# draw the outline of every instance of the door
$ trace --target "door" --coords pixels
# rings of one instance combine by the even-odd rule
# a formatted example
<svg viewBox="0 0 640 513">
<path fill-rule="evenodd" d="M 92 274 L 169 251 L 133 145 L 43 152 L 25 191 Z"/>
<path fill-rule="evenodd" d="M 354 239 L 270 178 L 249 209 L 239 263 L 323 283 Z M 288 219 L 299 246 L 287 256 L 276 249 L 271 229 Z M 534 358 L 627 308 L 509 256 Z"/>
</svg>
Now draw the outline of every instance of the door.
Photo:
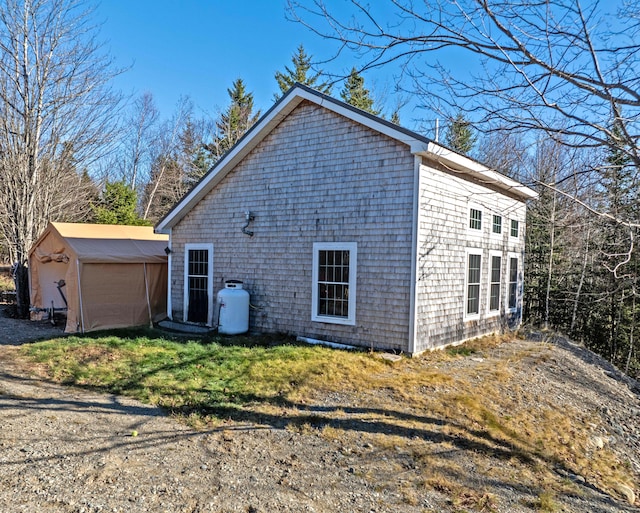
<svg viewBox="0 0 640 513">
<path fill-rule="evenodd" d="M 205 245 L 187 244 L 185 248 L 185 303 L 186 321 L 196 323 L 211 324 L 212 300 L 212 245 Z"/>
</svg>

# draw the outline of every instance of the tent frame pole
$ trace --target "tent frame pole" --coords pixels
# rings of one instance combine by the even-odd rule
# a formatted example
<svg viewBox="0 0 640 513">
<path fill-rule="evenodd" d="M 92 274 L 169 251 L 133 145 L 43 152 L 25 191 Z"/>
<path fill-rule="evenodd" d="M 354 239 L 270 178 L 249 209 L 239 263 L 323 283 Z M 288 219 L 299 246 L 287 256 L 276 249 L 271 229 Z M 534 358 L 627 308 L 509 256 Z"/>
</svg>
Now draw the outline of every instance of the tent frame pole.
<svg viewBox="0 0 640 513">
<path fill-rule="evenodd" d="M 78 289 L 79 305 L 80 311 L 81 333 L 85 333 L 84 319 L 83 308 L 83 302 L 81 282 L 80 275 L 81 277 L 80 268 L 80 264 L 79 259 L 76 259 Z"/>
</svg>

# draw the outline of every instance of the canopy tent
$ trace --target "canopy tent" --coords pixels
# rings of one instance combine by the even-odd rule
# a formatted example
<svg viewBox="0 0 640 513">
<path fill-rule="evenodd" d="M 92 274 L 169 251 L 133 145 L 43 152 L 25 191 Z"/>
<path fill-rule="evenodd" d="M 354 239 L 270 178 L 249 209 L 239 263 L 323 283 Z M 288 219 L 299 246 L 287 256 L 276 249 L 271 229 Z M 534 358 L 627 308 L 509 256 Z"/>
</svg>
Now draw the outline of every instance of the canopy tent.
<svg viewBox="0 0 640 513">
<path fill-rule="evenodd" d="M 32 310 L 67 309 L 67 319 L 65 332 L 71 333 L 150 324 L 166 317 L 167 279 L 167 236 L 155 234 L 152 227 L 63 223 L 50 223 L 29 252 L 29 270 Z"/>
</svg>

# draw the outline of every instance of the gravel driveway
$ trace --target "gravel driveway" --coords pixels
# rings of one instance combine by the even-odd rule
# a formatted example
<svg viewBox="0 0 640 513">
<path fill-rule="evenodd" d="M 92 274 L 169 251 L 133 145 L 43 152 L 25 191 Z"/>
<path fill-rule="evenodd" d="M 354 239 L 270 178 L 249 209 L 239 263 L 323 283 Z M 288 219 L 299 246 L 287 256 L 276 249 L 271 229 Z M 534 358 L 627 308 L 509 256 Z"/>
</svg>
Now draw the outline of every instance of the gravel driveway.
<svg viewBox="0 0 640 513">
<path fill-rule="evenodd" d="M 328 440 L 316 430 L 293 430 L 276 419 L 264 423 L 229 421 L 213 429 L 197 431 L 166 416 L 162 410 L 122 397 L 57 385 L 34 377 L 13 358 L 19 343 L 61 332 L 45 323 L 29 323 L 0 316 L 0 512 L 80 513 L 117 512 L 231 512 L 254 513 L 281 512 L 389 512 L 404 513 L 477 511 L 452 505 L 446 494 L 425 487 L 419 495 L 410 497 L 402 490 L 418 471 L 401 450 L 380 450 L 356 432 L 343 440 Z M 557 346 L 545 375 L 535 375 L 541 393 L 556 393 L 566 377 L 561 374 L 571 366 L 572 385 L 565 395 L 596 402 L 613 422 L 640 422 L 640 398 L 625 387 L 621 388 L 595 364 L 575 355 L 572 348 Z M 600 513 L 640 510 L 585 484 L 580 493 L 562 497 L 562 511 Z M 481 485 L 498 498 L 498 506 L 492 512 L 532 512 L 536 492 L 529 489 L 526 482 L 508 485 L 488 482 Z M 617 437 L 621 451 L 640 451 L 640 430 L 625 427 Z M 477 480 L 475 461 L 466 457 L 472 451 L 456 450 L 449 457 L 470 474 L 463 479 Z M 344 407 L 354 398 L 328 397 L 325 406 Z M 585 379 L 597 379 L 597 387 L 585 386 Z M 535 349 L 537 342 L 522 341 Z M 474 365 L 468 358 L 464 365 Z M 496 461 L 487 464 L 510 464 Z"/>
</svg>

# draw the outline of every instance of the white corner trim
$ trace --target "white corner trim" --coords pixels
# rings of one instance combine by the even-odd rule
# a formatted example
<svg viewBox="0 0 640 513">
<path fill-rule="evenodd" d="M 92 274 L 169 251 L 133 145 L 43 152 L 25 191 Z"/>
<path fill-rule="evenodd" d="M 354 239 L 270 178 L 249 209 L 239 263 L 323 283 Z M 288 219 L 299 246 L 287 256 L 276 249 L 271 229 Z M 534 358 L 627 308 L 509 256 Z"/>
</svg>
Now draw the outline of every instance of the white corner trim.
<svg viewBox="0 0 640 513">
<path fill-rule="evenodd" d="M 420 265 L 419 256 L 419 245 L 418 240 L 419 236 L 420 206 L 421 177 L 422 159 L 419 155 L 414 155 L 414 171 L 412 223 L 412 244 L 411 267 L 410 299 L 409 320 L 409 336 L 407 346 L 407 352 L 412 355 L 415 351 L 417 335 L 417 311 L 418 301 L 417 297 L 418 289 L 417 285 L 418 267 Z"/>
<path fill-rule="evenodd" d="M 167 317 L 171 320 L 173 320 L 172 305 L 172 265 L 173 261 L 172 254 L 172 230 L 170 227 L 169 232 L 169 238 L 167 247 L 169 248 L 167 263 L 167 313 Z"/>
</svg>

